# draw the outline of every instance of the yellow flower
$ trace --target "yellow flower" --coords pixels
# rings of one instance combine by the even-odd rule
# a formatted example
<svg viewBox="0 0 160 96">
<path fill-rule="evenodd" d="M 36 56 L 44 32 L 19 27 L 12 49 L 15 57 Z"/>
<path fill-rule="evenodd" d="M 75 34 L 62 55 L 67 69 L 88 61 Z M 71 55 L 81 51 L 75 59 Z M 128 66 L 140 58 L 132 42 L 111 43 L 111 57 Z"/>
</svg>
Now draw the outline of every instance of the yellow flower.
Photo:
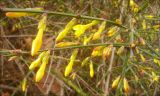
<svg viewBox="0 0 160 96">
<path fill-rule="evenodd" d="M 73 30 L 75 30 L 75 34 L 76 38 L 80 37 L 83 33 L 84 34 L 85 31 L 91 27 L 99 23 L 97 22 L 99 21 L 93 20 L 91 23 L 84 25 L 79 24 L 74 26 L 73 25 Z"/>
<path fill-rule="evenodd" d="M 130 87 L 126 78 L 124 78 L 123 81 L 123 85 L 125 93 L 127 93 L 128 94 L 130 90 Z"/>
<path fill-rule="evenodd" d="M 38 32 L 36 37 L 33 41 L 32 43 L 31 54 L 33 57 L 36 53 L 37 55 L 37 53 L 41 47 L 42 43 L 42 41 L 43 33 L 46 27 L 46 23 L 47 17 L 45 14 L 42 19 L 40 21 L 38 27 Z"/>
<path fill-rule="evenodd" d="M 156 74 L 156 72 L 155 74 L 152 70 L 152 77 L 154 81 L 158 82 L 159 78 Z"/>
<path fill-rule="evenodd" d="M 106 59 L 110 56 L 113 46 L 114 45 L 110 45 L 106 47 L 103 49 L 103 58 Z"/>
<path fill-rule="evenodd" d="M 98 46 L 94 48 L 91 54 L 92 57 L 101 56 L 103 51 L 104 46 Z"/>
<path fill-rule="evenodd" d="M 65 26 L 64 30 L 59 33 L 55 41 L 56 42 L 58 42 L 62 40 L 72 28 L 75 24 L 77 20 L 78 19 L 74 18 Z"/>
<path fill-rule="evenodd" d="M 94 72 L 93 63 L 91 60 L 89 65 L 90 71 L 90 77 L 92 78 L 94 76 Z"/>
<path fill-rule="evenodd" d="M 112 88 L 115 89 L 117 87 L 120 80 L 120 76 L 119 76 L 113 81 L 112 86 Z"/>
<path fill-rule="evenodd" d="M 109 37 L 113 36 L 116 32 L 117 31 L 117 27 L 112 27 L 112 29 L 111 27 L 107 33 L 108 38 Z"/>
<path fill-rule="evenodd" d="M 23 92 L 26 91 L 27 85 L 27 80 L 28 79 L 24 78 L 21 84 L 21 87 Z"/>
<path fill-rule="evenodd" d="M 100 37 L 105 28 L 106 24 L 106 23 L 107 22 L 103 21 L 98 30 L 96 33 L 94 33 L 92 40 L 96 40 L 101 38 Z"/>
</svg>

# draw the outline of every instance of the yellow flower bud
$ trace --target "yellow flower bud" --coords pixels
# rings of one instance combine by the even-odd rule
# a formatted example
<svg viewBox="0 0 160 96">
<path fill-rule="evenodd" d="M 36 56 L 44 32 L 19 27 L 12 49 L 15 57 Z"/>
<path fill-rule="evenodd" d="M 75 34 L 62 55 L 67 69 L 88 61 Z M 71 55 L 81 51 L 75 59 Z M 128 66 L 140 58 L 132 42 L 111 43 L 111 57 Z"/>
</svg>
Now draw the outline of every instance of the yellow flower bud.
<svg viewBox="0 0 160 96">
<path fill-rule="evenodd" d="M 122 24 L 121 20 L 120 19 L 116 19 L 116 21 L 115 22 L 120 25 Z"/>
<path fill-rule="evenodd" d="M 93 63 L 91 60 L 89 65 L 90 71 L 90 77 L 92 78 L 94 76 L 94 72 Z"/>
<path fill-rule="evenodd" d="M 66 66 L 64 74 L 66 78 L 70 73 L 71 73 L 73 65 L 73 61 L 69 61 L 71 62 Z"/>
<path fill-rule="evenodd" d="M 147 61 L 146 60 L 142 54 L 140 54 L 140 57 L 142 61 L 143 62 Z"/>
<path fill-rule="evenodd" d="M 64 73 L 65 77 L 69 75 L 71 73 L 73 65 L 78 53 L 78 49 L 74 49 L 74 50 L 70 58 L 70 61 L 68 65 L 66 66 L 65 71 Z"/>
<path fill-rule="evenodd" d="M 42 52 L 35 61 L 33 61 L 29 67 L 30 70 L 32 70 L 40 65 L 41 61 L 45 54 L 45 52 Z"/>
<path fill-rule="evenodd" d="M 98 46 L 94 48 L 91 54 L 92 57 L 101 56 L 103 51 L 104 46 Z"/>
<path fill-rule="evenodd" d="M 35 81 L 38 82 L 43 78 L 45 71 L 45 65 L 41 65 L 41 66 L 38 70 L 36 74 L 36 76 Z"/>
<path fill-rule="evenodd" d="M 152 60 L 154 61 L 154 63 L 158 64 L 160 67 L 160 60 L 156 59 Z"/>
<path fill-rule="evenodd" d="M 73 73 L 71 76 L 73 81 L 74 79 L 75 81 L 76 75 L 76 73 Z"/>
<path fill-rule="evenodd" d="M 158 82 L 159 78 L 156 74 L 156 72 L 155 74 L 152 70 L 152 77 L 154 81 Z"/>
<path fill-rule="evenodd" d="M 61 42 L 59 43 L 58 43 L 54 46 L 60 48 L 62 47 L 65 47 L 75 45 L 79 44 L 76 42 Z"/>
<path fill-rule="evenodd" d="M 142 22 L 142 28 L 145 30 L 147 28 L 146 21 L 144 19 Z"/>
<path fill-rule="evenodd" d="M 34 13 L 20 12 L 6 12 L 6 14 L 5 15 L 10 18 L 18 18 L 27 16 L 31 16 L 35 14 Z M 44 10 L 41 8 L 25 8 L 28 10 Z"/>
<path fill-rule="evenodd" d="M 93 35 L 91 34 L 87 39 L 86 35 L 84 38 L 83 45 L 87 45 L 87 44 L 91 39 Z"/>
<path fill-rule="evenodd" d="M 91 57 L 87 57 L 82 61 L 81 66 L 82 67 L 89 62 L 90 58 Z"/>
<path fill-rule="evenodd" d="M 43 78 L 45 71 L 47 63 L 48 65 L 50 51 L 47 51 L 44 56 L 42 60 L 42 63 L 36 74 L 36 76 L 35 81 L 38 82 Z"/>
<path fill-rule="evenodd" d="M 42 41 L 43 33 L 46 27 L 46 20 L 47 18 L 45 14 L 42 19 L 40 21 L 38 27 L 38 32 L 36 37 L 33 41 L 32 43 L 31 54 L 33 57 L 36 53 L 37 55 L 37 53 L 41 47 L 42 43 Z"/>
<path fill-rule="evenodd" d="M 117 53 L 119 56 L 122 52 L 123 53 L 125 47 L 123 46 L 122 46 L 118 49 Z"/>
<path fill-rule="evenodd" d="M 149 19 L 153 19 L 155 17 L 152 15 L 145 15 L 145 18 Z"/>
<path fill-rule="evenodd" d="M 106 47 L 103 49 L 103 58 L 106 59 L 110 56 L 112 48 L 113 48 L 113 45 L 110 45 Z"/>
<path fill-rule="evenodd" d="M 111 27 L 107 33 L 107 36 L 110 37 L 114 35 L 116 33 L 117 27 L 112 27 L 112 29 Z"/>
<path fill-rule="evenodd" d="M 18 18 L 26 16 L 28 16 L 28 13 L 22 12 L 7 12 L 5 15 L 10 18 Z"/>
<path fill-rule="evenodd" d="M 27 80 L 28 79 L 24 78 L 21 84 L 21 87 L 23 92 L 26 91 L 27 85 Z"/>
<path fill-rule="evenodd" d="M 120 76 L 119 76 L 113 81 L 112 86 L 112 88 L 115 89 L 117 87 L 120 80 Z"/>
<path fill-rule="evenodd" d="M 98 30 L 93 36 L 92 40 L 96 40 L 101 38 L 100 37 L 105 28 L 106 24 L 106 23 L 107 22 L 103 21 Z"/>
<path fill-rule="evenodd" d="M 64 38 L 65 38 L 65 37 L 69 31 L 70 31 L 75 24 L 77 20 L 78 19 L 74 18 L 65 26 L 64 30 L 59 33 L 55 41 L 55 42 L 59 42 L 60 41 Z"/>
<path fill-rule="evenodd" d="M 126 78 L 124 78 L 123 81 L 124 92 L 128 94 L 130 90 L 130 87 Z"/>
</svg>

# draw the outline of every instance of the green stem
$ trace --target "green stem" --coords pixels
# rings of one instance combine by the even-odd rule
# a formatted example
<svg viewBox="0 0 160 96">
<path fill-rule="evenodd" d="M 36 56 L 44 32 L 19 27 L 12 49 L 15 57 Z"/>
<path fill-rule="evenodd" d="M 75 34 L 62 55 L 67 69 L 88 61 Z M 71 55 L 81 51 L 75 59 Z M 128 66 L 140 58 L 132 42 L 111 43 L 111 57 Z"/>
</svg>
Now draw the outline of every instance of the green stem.
<svg viewBox="0 0 160 96">
<path fill-rule="evenodd" d="M 55 51 L 60 50 L 70 49 L 81 48 L 91 47 L 100 46 L 107 46 L 112 44 L 114 47 L 118 47 L 122 46 L 129 47 L 129 44 L 123 43 L 112 43 L 114 44 L 110 43 L 98 43 L 96 44 L 82 45 L 71 46 L 59 48 L 49 49 L 40 50 L 39 52 L 46 51 L 47 50 L 51 50 Z M 0 53 L 4 54 L 7 53 L 14 53 L 14 50 L 0 50 Z M 31 52 L 28 51 L 25 51 L 19 50 L 17 53 L 27 54 Z"/>
<path fill-rule="evenodd" d="M 46 11 L 39 10 L 33 9 L 27 9 L 13 8 L 1 8 L 0 10 L 3 12 L 23 12 L 34 13 L 38 13 L 42 14 L 43 13 L 47 13 L 48 15 L 52 15 L 65 16 L 78 18 L 82 19 L 97 20 L 102 21 L 106 21 L 107 23 L 115 25 L 126 29 L 128 28 L 124 26 L 116 23 L 116 22 L 102 18 L 93 17 L 89 16 L 82 15 L 78 15 L 67 13 L 60 12 Z"/>
</svg>

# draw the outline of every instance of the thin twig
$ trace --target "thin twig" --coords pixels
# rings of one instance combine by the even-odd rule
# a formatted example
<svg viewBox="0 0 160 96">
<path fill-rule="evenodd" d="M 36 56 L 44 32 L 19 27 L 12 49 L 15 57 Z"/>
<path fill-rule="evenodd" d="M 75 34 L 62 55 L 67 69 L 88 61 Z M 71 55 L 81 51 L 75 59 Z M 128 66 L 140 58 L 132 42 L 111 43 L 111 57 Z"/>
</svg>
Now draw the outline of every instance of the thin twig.
<svg viewBox="0 0 160 96">
<path fill-rule="evenodd" d="M 109 83 L 112 69 L 114 57 L 115 51 L 115 46 L 112 50 L 112 52 L 110 60 L 110 64 L 108 70 L 108 74 L 105 86 L 105 89 L 104 96 L 108 96 L 109 94 Z"/>
</svg>

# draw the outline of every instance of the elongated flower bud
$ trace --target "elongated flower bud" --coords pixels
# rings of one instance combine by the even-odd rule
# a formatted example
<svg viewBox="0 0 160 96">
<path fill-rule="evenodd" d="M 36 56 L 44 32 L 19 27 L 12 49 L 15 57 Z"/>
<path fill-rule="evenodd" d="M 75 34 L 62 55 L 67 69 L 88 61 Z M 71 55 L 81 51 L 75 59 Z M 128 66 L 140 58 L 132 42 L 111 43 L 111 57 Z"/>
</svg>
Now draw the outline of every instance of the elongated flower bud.
<svg viewBox="0 0 160 96">
<path fill-rule="evenodd" d="M 142 54 L 140 54 L 140 57 L 142 61 L 143 62 L 147 61 L 146 60 Z"/>
<path fill-rule="evenodd" d="M 59 43 L 58 43 L 54 46 L 60 48 L 62 47 L 66 47 L 69 46 L 76 45 L 79 43 L 77 42 L 61 42 Z"/>
<path fill-rule="evenodd" d="M 31 54 L 33 57 L 36 53 L 37 55 L 37 53 L 41 47 L 42 43 L 42 41 L 43 33 L 46 27 L 46 21 L 47 17 L 45 14 L 42 19 L 40 21 L 38 27 L 38 32 L 36 37 L 33 41 L 32 43 Z"/>
<path fill-rule="evenodd" d="M 67 34 L 72 28 L 75 24 L 77 20 L 78 19 L 74 18 L 65 26 L 64 30 L 59 33 L 55 41 L 55 42 L 59 42 L 60 41 L 64 38 L 65 38 Z"/>
<path fill-rule="evenodd" d="M 73 65 L 73 61 L 69 61 L 71 62 L 66 66 L 64 74 L 66 78 L 70 73 L 71 73 Z"/>
<path fill-rule="evenodd" d="M 89 65 L 90 71 L 90 77 L 92 78 L 94 76 L 94 72 L 93 63 L 91 60 Z"/>
<path fill-rule="evenodd" d="M 124 92 L 128 94 L 130 90 L 130 87 L 126 78 L 123 79 L 123 84 Z"/>
<path fill-rule="evenodd" d="M 65 71 L 64 73 L 65 77 L 69 75 L 71 73 L 73 65 L 78 53 L 78 49 L 74 49 L 74 50 L 70 58 L 70 61 L 68 65 L 66 66 Z"/>
<path fill-rule="evenodd" d="M 112 88 L 115 89 L 117 87 L 120 80 L 120 76 L 119 76 L 113 81 L 112 86 Z"/>
<path fill-rule="evenodd" d="M 21 87 L 23 92 L 26 91 L 27 85 L 27 80 L 28 79 L 24 78 L 21 84 Z"/>
<path fill-rule="evenodd" d="M 33 61 L 29 67 L 30 70 L 32 70 L 40 65 L 41 62 L 43 57 L 44 57 L 44 56 L 46 52 L 42 52 L 35 61 Z"/>
<path fill-rule="evenodd" d="M 36 74 L 36 76 L 35 81 L 38 82 L 43 78 L 45 71 L 47 63 L 48 65 L 50 51 L 47 51 L 44 56 L 42 60 L 42 63 Z"/>
<path fill-rule="evenodd" d="M 12 18 L 18 18 L 26 16 L 28 16 L 28 13 L 22 12 L 7 12 L 6 15 L 7 17 Z"/>
</svg>

